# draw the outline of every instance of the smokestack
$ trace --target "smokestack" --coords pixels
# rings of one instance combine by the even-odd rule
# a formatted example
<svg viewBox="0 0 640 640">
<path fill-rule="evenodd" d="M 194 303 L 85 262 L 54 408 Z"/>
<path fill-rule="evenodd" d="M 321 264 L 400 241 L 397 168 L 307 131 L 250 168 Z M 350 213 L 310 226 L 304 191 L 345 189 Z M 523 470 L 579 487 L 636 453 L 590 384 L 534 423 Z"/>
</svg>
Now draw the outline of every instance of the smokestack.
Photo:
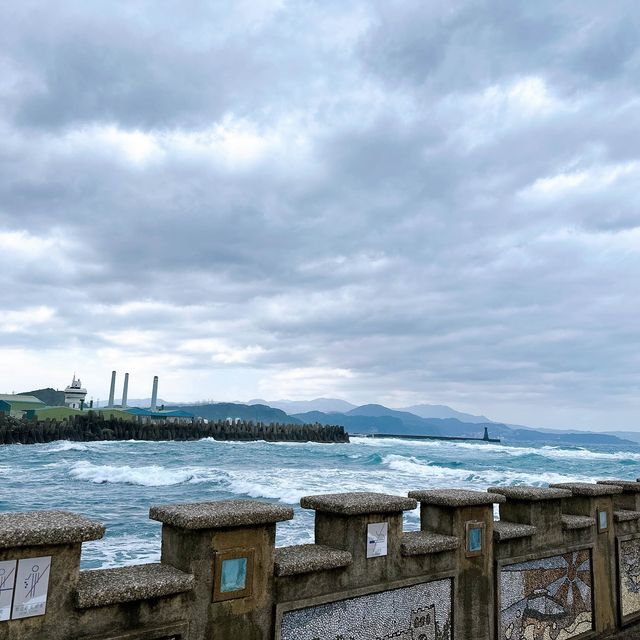
<svg viewBox="0 0 640 640">
<path fill-rule="evenodd" d="M 154 376 L 153 381 L 151 404 L 150 410 L 152 411 L 156 411 L 157 402 L 158 386 L 158 376 Z"/>
<path fill-rule="evenodd" d="M 123 391 L 122 396 L 122 400 L 121 405 L 124 410 L 127 406 L 128 393 L 129 373 L 125 373 Z"/>
<path fill-rule="evenodd" d="M 108 405 L 106 405 L 110 408 L 114 406 L 115 387 L 116 381 L 116 371 L 112 371 L 110 390 Z"/>
</svg>

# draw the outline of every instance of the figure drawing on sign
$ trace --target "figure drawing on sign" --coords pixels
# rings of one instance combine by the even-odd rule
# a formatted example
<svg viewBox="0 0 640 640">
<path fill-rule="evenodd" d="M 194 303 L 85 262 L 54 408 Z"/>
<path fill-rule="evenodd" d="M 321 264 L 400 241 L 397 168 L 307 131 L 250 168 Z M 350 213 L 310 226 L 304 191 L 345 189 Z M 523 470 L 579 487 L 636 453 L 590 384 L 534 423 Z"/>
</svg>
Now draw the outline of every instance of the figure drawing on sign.
<svg viewBox="0 0 640 640">
<path fill-rule="evenodd" d="M 13 606 L 12 618 L 16 619 L 44 615 L 46 610 L 49 577 L 51 561 L 51 556 L 18 560 L 18 565 Z"/>
<path fill-rule="evenodd" d="M 15 579 L 16 560 L 10 560 L 6 561 L 0 561 L 0 621 L 5 621 L 10 619 L 11 609 Z"/>
<path fill-rule="evenodd" d="M 387 554 L 388 523 L 377 523 L 373 524 L 369 524 L 367 531 L 367 558 L 379 557 L 388 555 Z"/>
</svg>

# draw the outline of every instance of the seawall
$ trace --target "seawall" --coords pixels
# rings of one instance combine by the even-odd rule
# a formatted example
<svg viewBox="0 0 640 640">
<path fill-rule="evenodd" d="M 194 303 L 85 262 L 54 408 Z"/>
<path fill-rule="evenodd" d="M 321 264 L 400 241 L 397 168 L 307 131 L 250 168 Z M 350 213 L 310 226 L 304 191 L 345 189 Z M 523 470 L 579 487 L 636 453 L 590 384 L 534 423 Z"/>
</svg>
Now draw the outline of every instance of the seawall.
<svg viewBox="0 0 640 640">
<path fill-rule="evenodd" d="M 403 496 L 374 493 L 339 493 L 302 497 L 301 506 L 315 512 L 314 543 L 275 548 L 276 523 L 293 518 L 293 509 L 279 504 L 245 500 L 152 505 L 148 516 L 162 526 L 161 562 L 102 570 L 79 570 L 83 543 L 101 538 L 106 530 L 100 523 L 63 511 L 0 514 L 0 640 L 554 640 L 638 637 L 632 632 L 616 635 L 640 622 L 640 482 L 609 480 L 594 484 L 570 483 L 544 488 L 521 486 L 491 488 L 486 492 L 451 489 L 416 489 Z M 403 512 L 420 507 L 421 530 L 407 532 L 403 525 Z M 496 504 L 501 519 L 493 518 Z"/>
<path fill-rule="evenodd" d="M 219 421 L 206 423 L 201 420 L 162 423 L 145 417 L 136 420 L 104 419 L 98 415 L 91 413 L 61 421 L 47 419 L 43 421 L 17 420 L 0 416 L 0 444 L 26 444 L 45 443 L 60 440 L 80 441 L 123 440 L 137 440 L 158 441 L 173 440 L 184 441 L 208 438 L 231 441 L 250 441 L 254 440 L 328 443 L 349 442 L 349 436 L 341 426 L 324 426 L 317 424 L 273 424 Z"/>
</svg>

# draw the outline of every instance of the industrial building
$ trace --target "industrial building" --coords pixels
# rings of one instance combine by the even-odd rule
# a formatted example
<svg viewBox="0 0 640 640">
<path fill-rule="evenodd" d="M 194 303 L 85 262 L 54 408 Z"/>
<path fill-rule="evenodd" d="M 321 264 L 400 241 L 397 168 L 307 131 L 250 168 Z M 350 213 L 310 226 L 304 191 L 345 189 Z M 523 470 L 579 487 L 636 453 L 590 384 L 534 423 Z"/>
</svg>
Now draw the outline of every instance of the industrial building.
<svg viewBox="0 0 640 640">
<path fill-rule="evenodd" d="M 46 407 L 45 403 L 33 396 L 10 394 L 0 394 L 0 413 L 21 419 L 27 410 L 37 410 Z"/>
<path fill-rule="evenodd" d="M 23 418 L 39 420 L 66 420 L 85 411 L 91 410 L 107 419 L 111 418 L 145 422 L 148 420 L 175 423 L 185 423 L 193 421 L 194 415 L 178 409 L 168 410 L 157 408 L 158 386 L 158 375 L 153 378 L 151 403 L 149 408 L 127 407 L 129 380 L 129 373 L 125 373 L 121 405 L 115 405 L 116 371 L 112 371 L 108 406 L 101 408 L 93 408 L 93 400 L 86 406 L 85 401 L 87 389 L 83 388 L 80 380 L 74 375 L 72 383 L 64 391 L 64 406 L 49 406 L 35 396 L 10 394 L 0 394 L 0 413 L 19 419 Z"/>
</svg>

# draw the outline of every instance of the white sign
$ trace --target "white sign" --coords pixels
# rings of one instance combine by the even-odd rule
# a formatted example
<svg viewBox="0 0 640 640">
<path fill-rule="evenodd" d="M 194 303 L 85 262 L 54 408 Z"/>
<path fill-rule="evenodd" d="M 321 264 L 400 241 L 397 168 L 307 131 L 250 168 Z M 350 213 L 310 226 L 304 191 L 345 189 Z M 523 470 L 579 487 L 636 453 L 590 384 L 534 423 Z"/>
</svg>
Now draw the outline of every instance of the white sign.
<svg viewBox="0 0 640 640">
<path fill-rule="evenodd" d="M 9 560 L 7 561 L 0 561 L 0 621 L 5 621 L 10 619 L 11 611 L 11 607 L 16 574 L 16 560 Z"/>
<path fill-rule="evenodd" d="M 367 534 L 367 558 L 379 557 L 388 555 L 387 554 L 388 523 L 376 523 L 368 525 Z"/>
<path fill-rule="evenodd" d="M 18 565 L 12 614 L 12 619 L 17 619 L 44 615 L 46 610 L 51 557 L 20 559 Z"/>
</svg>

